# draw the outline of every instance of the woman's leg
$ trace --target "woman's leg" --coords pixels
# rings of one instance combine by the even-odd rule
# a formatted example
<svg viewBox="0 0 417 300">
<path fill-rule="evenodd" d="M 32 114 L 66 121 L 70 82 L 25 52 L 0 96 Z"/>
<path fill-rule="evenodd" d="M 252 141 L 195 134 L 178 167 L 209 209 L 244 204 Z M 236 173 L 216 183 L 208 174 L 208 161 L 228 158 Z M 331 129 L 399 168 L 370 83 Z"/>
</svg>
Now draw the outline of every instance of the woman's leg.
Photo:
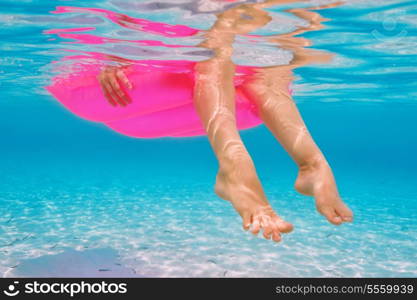
<svg viewBox="0 0 417 300">
<path fill-rule="evenodd" d="M 344 204 L 339 195 L 335 180 L 332 171 L 323 154 L 318 147 L 309 133 L 303 120 L 298 110 L 289 93 L 288 87 L 292 79 L 292 74 L 290 68 L 281 67 L 270 69 L 263 69 L 252 79 L 245 84 L 244 89 L 249 98 L 257 104 L 260 116 L 270 130 L 296 163 L 299 168 L 299 173 L 294 187 L 301 193 L 315 197 L 317 210 L 322 214 L 333 224 L 339 224 L 352 221 L 353 216 L 351 210 Z"/>
<path fill-rule="evenodd" d="M 231 202 L 243 220 L 243 226 L 246 231 L 252 225 L 251 231 L 256 234 L 262 229 L 265 238 L 271 238 L 275 241 L 280 241 L 280 233 L 292 231 L 292 225 L 284 221 L 276 215 L 267 200 L 257 174 L 252 160 L 241 139 L 236 125 L 235 112 L 235 91 L 233 82 L 234 70 L 234 64 L 227 58 L 214 58 L 207 61 L 196 63 L 196 82 L 194 94 L 195 106 L 205 128 L 212 147 L 219 162 L 219 171 L 217 176 L 215 190 L 220 197 Z"/>
</svg>

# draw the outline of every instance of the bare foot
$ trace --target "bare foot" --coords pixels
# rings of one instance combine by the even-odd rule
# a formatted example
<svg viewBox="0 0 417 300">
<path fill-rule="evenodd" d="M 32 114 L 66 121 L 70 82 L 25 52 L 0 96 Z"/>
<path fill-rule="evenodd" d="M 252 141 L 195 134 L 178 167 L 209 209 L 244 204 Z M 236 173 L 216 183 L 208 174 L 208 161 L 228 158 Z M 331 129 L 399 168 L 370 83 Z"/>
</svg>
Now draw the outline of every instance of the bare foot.
<svg viewBox="0 0 417 300">
<path fill-rule="evenodd" d="M 231 202 L 233 206 L 243 219 L 243 229 L 251 231 L 254 235 L 258 234 L 261 229 L 263 229 L 263 236 L 267 239 L 272 238 L 276 242 L 281 241 L 281 233 L 287 233 L 292 231 L 293 226 L 279 217 L 272 209 L 265 196 L 260 182 L 253 167 L 249 165 L 243 166 L 240 163 L 239 166 L 230 171 L 220 170 L 217 176 L 215 190 L 216 194 L 220 197 Z"/>
<path fill-rule="evenodd" d="M 295 185 L 297 191 L 305 195 L 314 196 L 316 203 L 316 207 L 319 212 L 326 217 L 329 222 L 336 225 L 340 225 L 344 222 L 352 222 L 353 218 L 352 212 L 340 198 L 332 171 L 326 160 L 321 158 L 308 165 L 300 167 L 299 173 Z"/>
</svg>

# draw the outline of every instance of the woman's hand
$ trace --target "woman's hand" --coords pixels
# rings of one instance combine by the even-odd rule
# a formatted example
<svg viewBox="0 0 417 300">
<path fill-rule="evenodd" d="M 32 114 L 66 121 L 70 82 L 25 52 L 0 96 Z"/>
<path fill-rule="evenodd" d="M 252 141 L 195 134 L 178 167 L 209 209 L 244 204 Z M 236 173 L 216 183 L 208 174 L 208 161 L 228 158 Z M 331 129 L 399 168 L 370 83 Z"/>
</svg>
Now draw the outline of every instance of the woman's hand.
<svg viewBox="0 0 417 300">
<path fill-rule="evenodd" d="M 234 34 L 247 34 L 257 29 L 262 27 L 267 24 L 272 20 L 271 16 L 264 9 L 258 8 L 253 5 L 247 5 L 243 4 L 231 9 L 217 15 L 218 19 L 216 23 L 213 28 L 214 29 L 226 32 L 230 32 Z"/>
<path fill-rule="evenodd" d="M 113 106 L 118 106 L 116 105 L 125 106 L 133 101 L 132 100 L 126 91 L 127 87 L 130 91 L 133 87 L 131 83 L 123 71 L 128 67 L 122 67 L 106 66 L 100 73 L 97 77 L 101 86 L 103 92 L 105 96 L 109 103 Z"/>
</svg>

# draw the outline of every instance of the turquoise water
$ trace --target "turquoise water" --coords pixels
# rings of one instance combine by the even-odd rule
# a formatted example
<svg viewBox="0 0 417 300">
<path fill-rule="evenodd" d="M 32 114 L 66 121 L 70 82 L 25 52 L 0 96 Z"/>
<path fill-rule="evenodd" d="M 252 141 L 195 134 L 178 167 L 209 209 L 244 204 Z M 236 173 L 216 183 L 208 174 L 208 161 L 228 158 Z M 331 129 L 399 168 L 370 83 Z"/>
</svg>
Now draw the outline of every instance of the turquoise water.
<svg viewBox="0 0 417 300">
<path fill-rule="evenodd" d="M 217 163 L 205 137 L 149 140 L 135 139 L 120 135 L 103 126 L 80 119 L 62 107 L 43 89 L 52 74 L 51 63 L 69 54 L 63 50 L 121 53 L 133 59 L 153 58 L 170 59 L 174 58 L 200 60 L 208 55 L 193 48 L 177 50 L 139 47 L 129 51 L 128 46 L 67 44 L 68 40 L 41 33 L 53 28 L 97 27 L 93 34 L 116 38 L 147 39 L 151 34 L 142 32 L 137 37 L 102 18 L 84 13 L 53 15 L 55 5 L 87 6 L 85 1 L 0 1 L 0 22 L 2 26 L 0 45 L 0 105 L 3 115 L 0 121 L 0 274 L 8 276 L 43 275 L 37 268 L 28 271 L 27 262 L 68 252 L 107 249 L 118 254 L 113 269 L 127 268 L 132 276 L 183 277 L 206 276 L 245 277 L 364 276 L 417 277 L 417 103 L 417 82 L 415 72 L 417 65 L 417 1 L 348 1 L 344 5 L 319 11 L 328 20 L 322 30 L 301 35 L 311 40 L 314 48 L 333 53 L 332 63 L 306 66 L 295 70 L 294 97 L 311 132 L 332 165 L 342 196 L 355 213 L 355 223 L 338 227 L 328 224 L 315 210 L 313 199 L 297 194 L 293 188 L 297 168 L 263 125 L 241 133 L 254 160 L 268 196 L 274 208 L 296 227 L 279 245 L 242 231 L 240 218 L 228 203 L 216 197 L 213 192 Z M 211 12 L 197 13 L 182 8 L 140 9 L 134 7 L 146 1 L 88 1 L 88 7 L 103 8 L 137 17 L 208 30 L 215 18 Z M 236 42 L 235 62 L 241 64 L 252 62 L 258 65 L 285 63 L 286 51 L 273 50 L 260 39 L 255 46 L 248 44 L 245 36 Z M 262 36 L 290 31 L 304 22 L 283 11 L 290 7 L 304 7 L 325 0 L 269 8 L 274 21 L 256 32 Z M 199 37 L 175 39 L 176 44 L 195 45 Z M 151 37 L 163 41 L 173 41 L 165 37 Z M 260 60 L 252 60 L 254 52 Z"/>
</svg>

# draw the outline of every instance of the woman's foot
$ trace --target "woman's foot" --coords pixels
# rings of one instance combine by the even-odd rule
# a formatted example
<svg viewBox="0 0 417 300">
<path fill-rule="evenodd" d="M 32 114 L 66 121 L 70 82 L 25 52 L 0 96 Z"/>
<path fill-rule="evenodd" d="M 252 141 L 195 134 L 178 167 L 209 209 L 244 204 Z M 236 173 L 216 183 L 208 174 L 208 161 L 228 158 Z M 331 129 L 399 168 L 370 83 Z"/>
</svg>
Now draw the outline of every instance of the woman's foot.
<svg viewBox="0 0 417 300">
<path fill-rule="evenodd" d="M 281 233 L 287 233 L 293 230 L 293 226 L 279 217 L 272 209 L 265 196 L 260 182 L 256 175 L 255 169 L 251 163 L 245 164 L 240 163 L 227 170 L 220 169 L 216 179 L 215 192 L 220 197 L 231 202 L 233 206 L 243 219 L 243 228 L 250 231 L 254 234 L 258 234 L 261 229 L 263 230 L 263 236 L 267 239 L 272 238 L 276 242 L 281 241 Z"/>
<path fill-rule="evenodd" d="M 305 195 L 314 196 L 316 203 L 316 207 L 319 212 L 326 217 L 329 222 L 336 225 L 340 225 L 344 222 L 352 222 L 353 218 L 352 212 L 341 199 L 339 195 L 334 177 L 331 169 L 327 162 L 324 158 L 320 158 L 309 164 L 304 165 L 300 167 L 298 176 L 295 185 L 297 191 Z"/>
</svg>

